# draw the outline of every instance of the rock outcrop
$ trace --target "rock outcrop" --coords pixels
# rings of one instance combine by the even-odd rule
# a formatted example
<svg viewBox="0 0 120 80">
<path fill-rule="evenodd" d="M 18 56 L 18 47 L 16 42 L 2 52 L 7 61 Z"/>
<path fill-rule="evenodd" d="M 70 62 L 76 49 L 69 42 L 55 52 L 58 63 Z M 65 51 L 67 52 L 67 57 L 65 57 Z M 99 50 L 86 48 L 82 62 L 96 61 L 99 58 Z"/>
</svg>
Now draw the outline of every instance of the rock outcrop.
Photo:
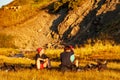
<svg viewBox="0 0 120 80">
<path fill-rule="evenodd" d="M 91 38 L 95 38 L 96 36 L 100 35 L 101 31 L 102 30 L 104 29 L 106 25 L 111 23 L 113 22 L 114 24 L 114 20 L 119 19 L 120 21 L 120 1 L 118 0 L 86 0 L 86 2 L 80 6 L 75 10 L 69 11 L 67 16 L 65 18 L 58 26 L 58 33 L 60 37 L 64 42 L 72 44 L 79 44 L 84 43 L 87 39 Z M 118 30 L 120 27 L 120 25 L 119 27 Z M 119 29 L 118 32 L 119 34 Z"/>
<path fill-rule="evenodd" d="M 120 1 L 118 0 L 84 0 L 85 2 L 81 5 L 77 7 L 77 8 L 73 10 L 69 10 L 65 8 L 60 9 L 57 14 L 52 14 L 47 11 L 45 10 L 47 9 L 40 9 L 42 10 L 38 12 L 38 14 L 33 17 L 30 18 L 24 22 L 19 24 L 14 25 L 10 27 L 2 29 L 0 33 L 6 33 L 10 35 L 14 36 L 13 44 L 18 48 L 27 49 L 35 49 L 38 47 L 47 45 L 47 47 L 57 47 L 64 43 L 68 44 L 79 45 L 85 43 L 88 39 L 92 39 L 93 41 L 96 37 L 100 37 L 101 35 L 101 34 L 110 36 L 111 37 L 110 39 L 116 41 L 114 42 L 120 43 L 119 39 L 120 31 Z"/>
</svg>

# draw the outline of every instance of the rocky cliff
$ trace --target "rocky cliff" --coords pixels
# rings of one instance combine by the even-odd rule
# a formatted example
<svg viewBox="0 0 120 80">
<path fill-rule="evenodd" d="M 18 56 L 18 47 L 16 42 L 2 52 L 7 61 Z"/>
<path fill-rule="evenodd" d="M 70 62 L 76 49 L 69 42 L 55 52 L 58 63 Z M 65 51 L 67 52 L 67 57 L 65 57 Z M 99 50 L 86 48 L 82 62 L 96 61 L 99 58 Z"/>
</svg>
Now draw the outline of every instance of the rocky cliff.
<svg viewBox="0 0 120 80">
<path fill-rule="evenodd" d="M 58 34 L 63 41 L 69 43 L 76 44 L 80 44 L 84 43 L 87 39 L 93 39 L 98 38 L 99 35 L 101 38 L 101 34 L 104 34 L 110 36 L 108 37 L 112 37 L 109 39 L 115 40 L 115 42 L 119 42 L 118 37 L 120 30 L 120 24 L 119 26 L 120 18 L 120 1 L 118 0 L 86 0 L 86 2 L 80 6 L 75 10 L 69 11 L 67 15 L 62 22 L 58 25 L 57 30 L 58 28 Z M 111 25 L 114 24 L 118 24 L 116 25 L 117 26 L 113 25 L 111 29 Z M 116 33 L 116 37 L 115 38 L 114 33 Z M 105 39 L 109 38 L 107 37 L 103 38 Z M 109 32 L 108 30 L 109 28 Z"/>
<path fill-rule="evenodd" d="M 14 36 L 14 40 L 13 38 L 12 42 L 17 48 L 28 49 L 34 49 L 41 46 L 54 47 L 60 47 L 57 45 L 61 44 L 66 43 L 64 44 L 80 45 L 86 43 L 87 40 L 90 39 L 94 42 L 97 39 L 105 40 L 105 39 L 109 40 L 113 40 L 115 43 L 119 44 L 120 42 L 120 36 L 119 38 L 120 32 L 120 1 L 118 0 L 84 0 L 84 3 L 83 3 L 75 9 L 73 10 L 69 10 L 65 7 L 61 8 L 58 12 L 54 13 L 50 13 L 47 7 L 40 9 L 40 11 L 32 17 L 29 18 L 23 22 L 17 23 L 13 25 L 10 26 L 12 27 L 4 27 L 1 25 L 0 29 L 1 29 L 0 33 L 9 35 Z"/>
</svg>

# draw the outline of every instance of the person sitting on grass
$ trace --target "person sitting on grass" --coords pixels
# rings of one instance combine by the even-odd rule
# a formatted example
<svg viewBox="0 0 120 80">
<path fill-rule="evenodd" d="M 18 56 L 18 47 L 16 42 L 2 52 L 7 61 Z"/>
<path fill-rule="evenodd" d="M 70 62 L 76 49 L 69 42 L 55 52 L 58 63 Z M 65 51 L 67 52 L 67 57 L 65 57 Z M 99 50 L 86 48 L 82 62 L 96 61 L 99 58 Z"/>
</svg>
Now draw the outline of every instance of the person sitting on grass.
<svg viewBox="0 0 120 80">
<path fill-rule="evenodd" d="M 64 70 L 62 71 L 68 70 L 72 70 L 77 68 L 78 66 L 78 60 L 75 60 L 74 51 L 72 46 L 68 45 L 69 46 L 65 46 L 64 50 L 65 51 L 61 53 L 60 56 L 61 63 L 60 66 L 60 70 Z"/>
<path fill-rule="evenodd" d="M 41 69 L 47 68 L 51 68 L 50 61 L 48 57 L 48 56 L 45 55 L 44 50 L 43 48 L 38 48 L 37 51 L 37 53 L 35 57 L 36 59 L 35 58 L 36 64 L 36 66 L 38 70 Z"/>
</svg>

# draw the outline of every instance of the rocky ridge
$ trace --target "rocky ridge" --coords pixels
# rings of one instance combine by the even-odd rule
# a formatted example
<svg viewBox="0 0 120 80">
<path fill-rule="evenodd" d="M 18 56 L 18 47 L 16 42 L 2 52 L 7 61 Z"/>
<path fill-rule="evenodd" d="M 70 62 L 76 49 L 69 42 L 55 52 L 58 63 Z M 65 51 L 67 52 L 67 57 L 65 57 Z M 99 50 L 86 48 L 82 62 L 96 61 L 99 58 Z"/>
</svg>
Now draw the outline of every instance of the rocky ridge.
<svg viewBox="0 0 120 80">
<path fill-rule="evenodd" d="M 0 33 L 3 33 L 14 36 L 13 44 L 18 48 L 23 49 L 35 49 L 38 47 L 43 47 L 43 46 L 56 48 L 60 45 L 64 43 L 66 44 L 79 45 L 80 45 L 84 43 L 89 39 L 91 39 L 93 40 L 101 36 L 101 32 L 103 35 L 105 34 L 111 37 L 110 40 L 114 40 L 116 43 L 120 43 L 118 35 L 119 37 L 120 33 L 120 1 L 118 0 L 87 0 L 80 6 L 76 8 L 78 9 L 73 10 L 69 10 L 65 8 L 60 9 L 56 14 L 49 13 L 48 10 L 44 9 L 41 9 L 38 14 L 24 22 L 20 24 L 14 25 L 10 27 L 2 29 Z M 108 34 L 110 33 L 115 33 L 113 34 Z M 111 27 L 111 23 L 113 24 Z"/>
</svg>

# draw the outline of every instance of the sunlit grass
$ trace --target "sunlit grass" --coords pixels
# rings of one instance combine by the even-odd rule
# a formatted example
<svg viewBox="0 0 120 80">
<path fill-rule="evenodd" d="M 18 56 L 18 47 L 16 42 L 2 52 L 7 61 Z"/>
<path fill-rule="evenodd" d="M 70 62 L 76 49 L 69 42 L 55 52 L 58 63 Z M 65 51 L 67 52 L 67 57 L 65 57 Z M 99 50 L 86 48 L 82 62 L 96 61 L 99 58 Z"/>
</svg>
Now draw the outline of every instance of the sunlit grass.
<svg viewBox="0 0 120 80">
<path fill-rule="evenodd" d="M 11 48 L 0 48 L 0 55 L 3 55 L 8 56 L 18 52 L 18 50 Z"/>
<path fill-rule="evenodd" d="M 117 71 L 117 68 L 120 72 L 120 64 L 116 62 L 112 62 L 108 64 L 108 67 L 112 69 L 116 69 Z"/>
<path fill-rule="evenodd" d="M 65 80 L 119 80 L 120 78 L 119 74 L 120 76 L 120 73 L 118 72 L 112 71 L 108 71 L 108 70 L 100 72 L 98 71 L 91 71 L 75 72 L 66 72 L 64 73 L 59 71 L 53 70 L 49 71 L 51 70 L 39 70 L 39 71 L 35 69 L 31 69 L 33 70 L 24 70 L 16 72 L 10 72 L 0 71 L 0 74 L 1 80 L 9 80 L 7 79 L 12 80 L 60 80 L 58 79 Z"/>
<path fill-rule="evenodd" d="M 87 44 L 83 47 L 78 48 L 78 47 L 74 49 L 75 55 L 77 58 L 81 59 L 85 58 L 83 59 L 90 57 L 95 58 L 96 56 L 96 58 L 111 59 L 120 59 L 120 53 L 119 55 L 120 51 L 120 45 L 113 45 L 109 43 L 105 44 L 104 44 L 101 42 L 97 42 L 97 43 L 93 45 L 89 44 Z M 45 51 L 46 55 L 47 55 L 51 58 L 58 58 L 60 57 L 60 53 L 64 51 L 63 49 L 45 49 Z M 20 50 L 9 48 L 0 48 L 0 55 L 4 55 L 8 56 L 12 55 L 17 54 L 21 51 Z M 25 54 L 25 57 L 34 59 L 34 57 L 37 52 L 30 52 L 32 53 Z"/>
<path fill-rule="evenodd" d="M 107 59 L 111 59 L 109 58 L 114 59 L 120 59 L 120 53 L 119 55 L 120 51 L 120 45 L 113 45 L 110 43 L 104 44 L 101 42 L 96 42 L 98 43 L 93 44 L 95 45 L 87 44 L 83 47 L 77 48 L 74 49 L 75 55 L 80 58 L 85 58 L 87 55 L 87 57 L 90 56 L 94 56 L 103 57 L 104 58 L 105 57 Z M 47 49 L 46 52 L 48 55 L 54 55 L 55 57 L 59 57 L 60 53 L 63 52 L 63 49 Z"/>
<path fill-rule="evenodd" d="M 108 62 L 108 66 L 107 64 L 108 69 L 103 71 L 92 70 L 88 71 L 72 72 L 66 72 L 64 73 L 60 71 L 53 69 L 55 70 L 45 70 L 47 69 L 42 70 L 30 69 L 21 70 L 17 70 L 17 72 L 11 71 L 0 71 L 0 79 L 3 80 L 36 80 L 60 80 L 58 79 L 65 80 L 119 80 L 120 78 L 120 66 L 119 62 L 115 61 L 117 62 Z M 95 57 L 96 55 L 102 57 L 102 59 L 105 59 L 109 57 L 110 60 L 115 59 L 119 61 L 120 59 L 119 52 L 120 54 L 120 46 L 118 45 L 112 45 L 108 43 L 105 45 L 102 43 L 100 42 L 93 45 L 93 46 L 89 44 L 90 45 L 85 45 L 84 47 L 76 48 L 74 49 L 75 53 L 75 54 L 80 61 L 80 66 L 84 66 L 88 63 L 90 62 L 91 64 L 92 60 L 91 62 L 86 59 L 87 57 L 91 56 Z M 7 57 L 7 55 L 11 54 L 12 50 L 15 53 L 16 50 L 11 48 L 12 49 L 1 48 L 0 51 L 2 54 L 0 56 L 0 63 L 7 62 L 5 63 L 18 64 L 28 64 L 35 63 L 35 60 L 33 59 L 27 59 L 27 57 L 30 55 L 28 54 L 27 53 L 26 58 L 20 58 Z M 51 59 L 54 58 L 59 58 L 61 52 L 63 52 L 63 49 L 46 49 L 45 51 L 46 55 L 48 55 Z M 58 68 L 60 63 L 60 61 L 51 61 L 52 67 L 54 67 Z M 35 56 L 36 51 L 35 53 L 33 53 L 29 56 Z"/>
<path fill-rule="evenodd" d="M 21 58 L 9 57 L 4 56 L 0 55 L 0 63 L 4 63 L 2 62 L 6 63 L 17 64 L 32 64 L 30 63 L 35 64 L 35 61 L 27 58 Z"/>
</svg>

